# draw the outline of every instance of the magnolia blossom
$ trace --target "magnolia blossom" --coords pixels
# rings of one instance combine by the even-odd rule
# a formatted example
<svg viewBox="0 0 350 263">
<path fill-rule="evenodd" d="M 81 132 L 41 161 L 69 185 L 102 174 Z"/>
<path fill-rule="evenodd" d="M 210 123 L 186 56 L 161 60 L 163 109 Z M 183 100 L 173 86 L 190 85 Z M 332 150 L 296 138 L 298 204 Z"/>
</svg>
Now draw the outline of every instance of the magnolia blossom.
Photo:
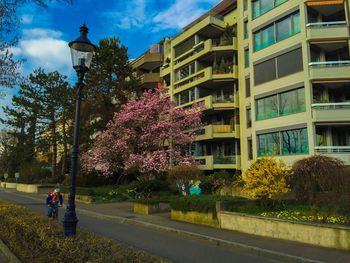
<svg viewBox="0 0 350 263">
<path fill-rule="evenodd" d="M 188 153 L 188 147 L 194 140 L 196 135 L 194 131 L 203 126 L 201 119 L 201 109 L 196 105 L 190 109 L 186 109 L 176 108 L 174 102 L 170 100 L 167 89 L 161 88 L 155 91 L 146 91 L 140 99 L 132 99 L 126 104 L 121 109 L 107 125 L 107 129 L 98 136 L 92 149 L 88 152 L 84 154 L 82 160 L 84 168 L 88 170 L 98 170 L 106 176 L 110 176 L 117 171 L 122 170 L 126 172 L 135 171 L 145 174 L 156 175 L 168 170 L 171 165 L 184 164 L 194 164 L 194 159 Z"/>
</svg>

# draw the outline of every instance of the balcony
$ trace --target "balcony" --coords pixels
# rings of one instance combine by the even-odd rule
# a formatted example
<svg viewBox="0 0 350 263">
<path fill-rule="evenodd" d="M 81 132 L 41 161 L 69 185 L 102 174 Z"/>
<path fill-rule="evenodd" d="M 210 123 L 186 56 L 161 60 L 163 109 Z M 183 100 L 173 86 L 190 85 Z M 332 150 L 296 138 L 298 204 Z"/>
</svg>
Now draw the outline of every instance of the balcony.
<svg viewBox="0 0 350 263">
<path fill-rule="evenodd" d="M 148 70 L 146 71 L 152 70 L 161 66 L 163 62 L 163 55 L 160 53 L 146 53 L 144 54 L 135 60 L 131 62 L 131 66 L 133 69 Z"/>
<path fill-rule="evenodd" d="M 197 137 L 196 136 L 196 141 L 200 141 L 207 140 L 225 138 L 238 138 L 239 136 L 239 125 L 231 126 L 233 125 L 208 125 L 203 128 L 203 129 L 199 131 Z"/>
<path fill-rule="evenodd" d="M 160 77 L 164 77 L 170 74 L 171 72 L 170 64 L 168 63 L 164 63 L 160 69 Z"/>
<path fill-rule="evenodd" d="M 314 149 L 315 153 L 324 155 L 336 158 L 342 160 L 346 165 L 350 165 L 350 146 L 316 146 Z"/>
<path fill-rule="evenodd" d="M 348 38 L 349 36 L 349 29 L 346 21 L 333 21 L 329 22 L 322 22 L 308 23 L 306 26 L 307 39 L 310 40 L 327 40 L 336 39 L 343 38 L 341 39 Z"/>
<path fill-rule="evenodd" d="M 310 62 L 309 65 L 309 75 L 311 79 L 345 79 L 349 78 L 350 66 L 350 60 L 343 60 L 339 61 L 328 61 Z"/>
<path fill-rule="evenodd" d="M 221 33 L 224 29 L 226 25 L 226 24 L 222 16 L 218 15 L 213 16 L 212 15 L 199 19 L 196 20 L 184 28 L 182 32 L 172 40 L 172 45 L 174 46 L 178 45 L 183 42 L 183 41 L 196 34 L 206 36 L 209 38 L 213 36 L 213 35 L 217 35 Z"/>
<path fill-rule="evenodd" d="M 161 82 L 160 74 L 158 73 L 145 73 L 139 77 L 140 83 L 142 87 L 147 89 L 148 88 L 152 88 L 157 86 L 157 84 Z"/>
<path fill-rule="evenodd" d="M 203 170 L 224 169 L 240 169 L 240 155 L 232 156 L 218 156 L 209 155 L 205 156 L 201 156 L 195 157 L 200 169 Z"/>
<path fill-rule="evenodd" d="M 175 70 L 187 64 L 192 61 L 196 60 L 204 56 L 213 52 L 221 52 L 233 50 L 237 50 L 238 49 L 237 38 L 233 37 L 232 40 L 233 41 L 223 42 L 219 39 L 209 39 L 205 41 L 202 41 L 194 46 L 186 52 L 177 57 L 174 61 L 175 67 L 174 65 Z"/>
<path fill-rule="evenodd" d="M 195 103 L 202 105 L 205 109 L 206 110 L 231 110 L 238 107 L 238 100 L 237 96 L 232 95 L 228 96 L 209 95 L 199 99 L 179 105 L 179 106 L 176 107 L 188 107 Z"/>
<path fill-rule="evenodd" d="M 231 69 L 229 71 L 221 72 L 217 71 L 213 71 L 213 67 L 208 67 L 201 70 L 182 79 L 175 82 L 174 85 L 174 89 L 175 87 L 174 93 L 178 93 L 187 89 L 204 84 L 204 83 L 212 81 L 212 82 L 217 81 L 230 81 L 238 78 L 238 67 L 234 64 Z"/>
<path fill-rule="evenodd" d="M 350 102 L 344 102 L 340 103 L 316 103 L 312 104 L 312 112 L 313 120 L 316 122 L 323 122 L 346 121 L 350 122 Z"/>
</svg>

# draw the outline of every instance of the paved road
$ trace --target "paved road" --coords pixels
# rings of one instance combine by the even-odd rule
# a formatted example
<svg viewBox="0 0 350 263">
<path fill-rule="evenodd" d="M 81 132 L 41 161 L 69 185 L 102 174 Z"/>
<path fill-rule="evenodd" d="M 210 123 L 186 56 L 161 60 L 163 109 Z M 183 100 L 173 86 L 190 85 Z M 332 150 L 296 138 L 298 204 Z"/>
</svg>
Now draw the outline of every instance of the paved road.
<svg viewBox="0 0 350 263">
<path fill-rule="evenodd" d="M 174 233 L 166 232 L 135 225 L 125 224 L 98 218 L 83 214 L 78 214 L 79 222 L 80 227 L 115 240 L 146 251 L 152 254 L 165 258 L 174 262 L 213 262 L 217 263 L 234 262 L 250 263 L 280 262 L 273 259 L 266 258 L 260 255 L 256 255 L 246 250 L 230 247 L 224 247 L 218 246 L 212 242 L 190 237 L 185 237 Z M 35 198 L 12 191 L 0 189 L 0 198 L 25 206 L 37 212 L 44 214 L 46 213 L 46 206 L 41 202 Z M 63 209 L 61 209 L 59 217 L 62 221 Z"/>
</svg>

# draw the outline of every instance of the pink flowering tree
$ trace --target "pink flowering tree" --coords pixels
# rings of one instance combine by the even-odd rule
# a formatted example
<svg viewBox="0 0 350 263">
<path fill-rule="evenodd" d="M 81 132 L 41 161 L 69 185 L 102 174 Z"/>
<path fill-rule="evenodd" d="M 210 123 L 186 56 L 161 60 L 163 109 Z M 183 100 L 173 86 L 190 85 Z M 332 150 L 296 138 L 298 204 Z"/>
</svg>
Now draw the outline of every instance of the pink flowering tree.
<svg viewBox="0 0 350 263">
<path fill-rule="evenodd" d="M 191 108 L 186 110 L 175 107 L 175 103 L 169 99 L 167 88 L 162 88 L 154 92 L 150 91 L 146 91 L 140 99 L 132 99 L 117 112 L 107 126 L 107 129 L 102 133 L 97 138 L 92 149 L 83 155 L 82 160 L 84 168 L 91 171 L 98 170 L 106 176 L 110 176 L 122 169 L 125 173 L 135 172 L 150 177 L 159 175 L 167 171 L 171 166 L 181 164 L 194 164 L 194 158 L 188 154 L 189 146 L 194 140 L 196 130 L 202 126 L 201 119 L 201 109 L 195 105 Z"/>
</svg>

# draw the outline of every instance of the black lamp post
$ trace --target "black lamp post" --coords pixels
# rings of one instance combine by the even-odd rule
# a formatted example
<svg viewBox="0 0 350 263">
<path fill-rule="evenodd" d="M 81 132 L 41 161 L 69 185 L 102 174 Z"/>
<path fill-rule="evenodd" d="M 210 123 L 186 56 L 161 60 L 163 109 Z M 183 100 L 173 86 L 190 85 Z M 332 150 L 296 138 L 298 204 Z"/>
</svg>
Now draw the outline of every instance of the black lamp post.
<svg viewBox="0 0 350 263">
<path fill-rule="evenodd" d="M 92 59 L 94 52 L 96 48 L 90 41 L 87 37 L 88 29 L 85 24 L 80 27 L 80 36 L 76 40 L 69 43 L 69 46 L 71 50 L 71 55 L 72 59 L 73 67 L 76 71 L 78 76 L 77 88 L 76 107 L 74 129 L 73 141 L 73 145 L 71 157 L 71 166 L 70 189 L 68 197 L 68 202 L 66 210 L 63 221 L 64 235 L 67 236 L 72 236 L 76 234 L 76 227 L 78 220 L 76 216 L 75 207 L 75 186 L 76 176 L 78 169 L 78 141 L 79 133 L 80 117 L 80 113 L 81 93 L 84 86 L 83 82 L 85 74 L 89 69 Z"/>
</svg>

